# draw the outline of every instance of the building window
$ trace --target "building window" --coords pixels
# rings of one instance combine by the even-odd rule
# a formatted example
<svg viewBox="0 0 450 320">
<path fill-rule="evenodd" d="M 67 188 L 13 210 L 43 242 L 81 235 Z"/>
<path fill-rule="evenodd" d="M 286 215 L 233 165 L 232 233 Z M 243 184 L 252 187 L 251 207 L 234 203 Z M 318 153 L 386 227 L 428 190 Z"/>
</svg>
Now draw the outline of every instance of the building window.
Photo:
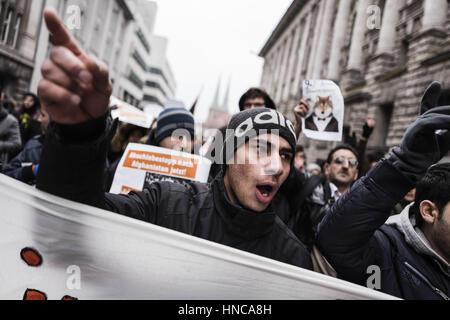
<svg viewBox="0 0 450 320">
<path fill-rule="evenodd" d="M 146 52 L 150 54 L 150 46 L 143 33 L 139 28 L 136 32 L 136 34 L 138 37 L 140 41 L 144 47 L 146 51 Z"/>
<path fill-rule="evenodd" d="M 152 102 L 157 104 L 161 106 L 164 106 L 164 104 L 157 98 L 153 96 L 148 95 L 144 95 L 143 100 L 143 101 L 148 102 Z"/>
<path fill-rule="evenodd" d="M 149 87 L 154 88 L 160 90 L 162 94 L 166 97 L 167 97 L 167 95 L 159 83 L 152 81 L 146 81 L 146 86 Z"/>
<path fill-rule="evenodd" d="M 18 15 L 16 19 L 16 22 L 14 28 L 14 36 L 12 46 L 13 48 L 17 48 L 16 47 L 18 43 L 18 40 L 19 36 L 21 23 L 22 19 L 22 16 L 20 15 Z"/>
<path fill-rule="evenodd" d="M 148 68 L 144 60 L 138 52 L 137 50 L 134 50 L 133 55 L 132 55 L 135 60 L 140 66 L 143 70 L 143 71 L 147 71 Z"/>
<path fill-rule="evenodd" d="M 1 36 L 1 43 L 6 44 L 8 39 L 8 35 L 10 30 L 11 19 L 12 20 L 13 11 L 12 9 L 8 9 L 7 15 L 5 20 L 4 20 L 2 33 Z"/>
<path fill-rule="evenodd" d="M 152 67 L 150 67 L 148 71 L 151 73 L 159 75 L 163 78 L 166 84 L 169 88 L 170 89 L 171 89 L 170 86 L 168 79 L 166 78 L 162 70 L 158 68 Z"/>
<path fill-rule="evenodd" d="M 140 89 L 143 89 L 144 84 L 142 80 L 131 70 L 128 79 L 135 85 Z"/>
</svg>

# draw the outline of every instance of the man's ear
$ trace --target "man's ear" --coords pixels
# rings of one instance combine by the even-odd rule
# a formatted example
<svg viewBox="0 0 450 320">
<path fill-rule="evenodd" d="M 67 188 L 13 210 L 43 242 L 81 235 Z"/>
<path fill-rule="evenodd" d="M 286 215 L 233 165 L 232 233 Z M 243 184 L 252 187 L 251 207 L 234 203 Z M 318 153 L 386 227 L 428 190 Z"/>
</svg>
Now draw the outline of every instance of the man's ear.
<svg viewBox="0 0 450 320">
<path fill-rule="evenodd" d="M 432 202 L 428 200 L 423 200 L 420 204 L 419 208 L 422 219 L 428 224 L 432 224 L 435 222 L 439 215 L 439 211 L 436 205 Z"/>
<path fill-rule="evenodd" d="M 358 179 L 359 173 L 359 169 L 356 169 L 355 174 L 354 182 L 355 181 Z"/>
<path fill-rule="evenodd" d="M 323 167 L 324 169 L 324 174 L 328 179 L 329 171 L 329 163 L 326 162 Z"/>
</svg>

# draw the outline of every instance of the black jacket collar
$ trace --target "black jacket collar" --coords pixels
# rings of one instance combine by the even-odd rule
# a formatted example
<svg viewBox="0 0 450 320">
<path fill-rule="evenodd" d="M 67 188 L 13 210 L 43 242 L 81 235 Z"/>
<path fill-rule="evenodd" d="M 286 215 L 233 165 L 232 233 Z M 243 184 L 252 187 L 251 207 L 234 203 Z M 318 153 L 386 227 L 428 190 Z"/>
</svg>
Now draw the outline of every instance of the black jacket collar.
<svg viewBox="0 0 450 320">
<path fill-rule="evenodd" d="M 215 208 L 231 232 L 241 237 L 249 240 L 258 238 L 266 234 L 271 232 L 274 226 L 276 216 L 271 205 L 263 212 L 256 212 L 245 209 L 232 203 L 227 198 L 223 175 L 219 175 L 212 183 L 214 202 Z"/>
</svg>

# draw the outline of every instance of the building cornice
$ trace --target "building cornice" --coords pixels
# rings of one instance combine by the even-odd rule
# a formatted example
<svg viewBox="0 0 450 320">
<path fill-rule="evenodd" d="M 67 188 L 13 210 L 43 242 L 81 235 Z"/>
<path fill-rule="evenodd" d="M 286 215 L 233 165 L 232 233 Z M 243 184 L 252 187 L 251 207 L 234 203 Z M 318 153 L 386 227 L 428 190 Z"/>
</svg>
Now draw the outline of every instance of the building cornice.
<svg viewBox="0 0 450 320">
<path fill-rule="evenodd" d="M 18 51 L 14 50 L 8 48 L 8 49 L 3 46 L 0 46 L 0 55 L 8 58 L 20 64 L 21 64 L 30 68 L 34 68 L 34 62 L 30 60 L 23 57 Z"/>
<path fill-rule="evenodd" d="M 288 27 L 308 1 L 309 0 L 294 0 L 278 24 L 275 28 L 271 35 L 264 45 L 259 54 L 260 57 L 264 57 Z"/>
</svg>

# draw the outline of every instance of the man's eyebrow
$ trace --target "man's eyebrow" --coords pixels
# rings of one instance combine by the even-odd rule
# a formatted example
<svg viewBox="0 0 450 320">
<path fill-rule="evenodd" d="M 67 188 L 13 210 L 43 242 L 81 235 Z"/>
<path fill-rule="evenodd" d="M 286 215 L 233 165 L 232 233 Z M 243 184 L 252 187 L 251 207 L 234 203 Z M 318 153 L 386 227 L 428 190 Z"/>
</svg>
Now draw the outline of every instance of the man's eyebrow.
<svg viewBox="0 0 450 320">
<path fill-rule="evenodd" d="M 293 150 L 290 148 L 284 148 L 280 149 L 280 152 L 285 152 L 289 153 L 294 154 Z"/>
</svg>

